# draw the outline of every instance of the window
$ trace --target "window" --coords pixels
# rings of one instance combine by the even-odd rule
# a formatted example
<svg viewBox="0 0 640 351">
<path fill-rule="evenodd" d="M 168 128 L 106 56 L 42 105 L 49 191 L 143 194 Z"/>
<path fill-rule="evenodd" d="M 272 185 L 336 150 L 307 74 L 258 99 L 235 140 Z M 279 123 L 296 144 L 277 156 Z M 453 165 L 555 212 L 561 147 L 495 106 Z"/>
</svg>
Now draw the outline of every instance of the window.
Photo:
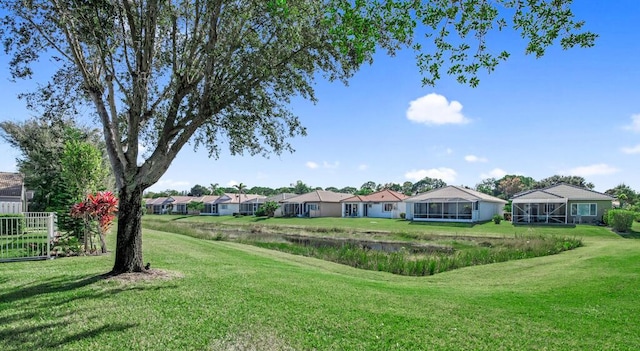
<svg viewBox="0 0 640 351">
<path fill-rule="evenodd" d="M 574 216 L 596 216 L 597 214 L 597 205 L 594 203 L 575 203 L 571 204 L 571 215 Z"/>
<path fill-rule="evenodd" d="M 220 209 L 222 209 L 226 210 L 227 209 L 227 205 L 225 204 L 221 204 L 220 207 Z"/>
<path fill-rule="evenodd" d="M 391 203 L 385 203 L 383 206 L 383 212 L 391 212 L 393 209 L 393 204 Z"/>
<path fill-rule="evenodd" d="M 307 210 L 309 211 L 313 211 L 318 210 L 318 205 L 316 204 L 307 204 Z"/>
</svg>

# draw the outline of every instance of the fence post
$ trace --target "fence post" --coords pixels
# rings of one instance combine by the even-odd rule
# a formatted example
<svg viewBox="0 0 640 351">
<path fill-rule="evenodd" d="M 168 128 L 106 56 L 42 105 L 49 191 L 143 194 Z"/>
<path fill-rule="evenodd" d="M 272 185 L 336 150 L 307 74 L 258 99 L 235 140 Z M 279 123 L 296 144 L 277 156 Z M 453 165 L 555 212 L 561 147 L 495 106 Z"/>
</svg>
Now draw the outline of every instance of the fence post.
<svg viewBox="0 0 640 351">
<path fill-rule="evenodd" d="M 47 226 L 48 230 L 47 251 L 47 259 L 51 259 L 51 254 L 54 237 L 54 215 L 53 213 L 49 213 L 48 217 Z"/>
</svg>

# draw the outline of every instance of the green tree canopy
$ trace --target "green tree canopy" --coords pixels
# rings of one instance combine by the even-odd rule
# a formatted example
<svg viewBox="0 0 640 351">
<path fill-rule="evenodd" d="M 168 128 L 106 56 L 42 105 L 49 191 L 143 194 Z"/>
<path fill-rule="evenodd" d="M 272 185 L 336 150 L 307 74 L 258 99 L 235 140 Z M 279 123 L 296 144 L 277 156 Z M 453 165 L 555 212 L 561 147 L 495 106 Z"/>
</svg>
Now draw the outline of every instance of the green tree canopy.
<svg viewBox="0 0 640 351">
<path fill-rule="evenodd" d="M 189 195 L 192 196 L 199 197 L 205 195 L 210 195 L 211 193 L 211 189 L 205 186 L 199 185 L 201 184 L 195 184 L 189 191 Z"/>
<path fill-rule="evenodd" d="M 448 186 L 443 180 L 429 177 L 425 177 L 412 185 L 412 193 L 415 194 L 426 192 L 435 189 L 440 188 Z"/>
<path fill-rule="evenodd" d="M 544 188 L 555 185 L 563 183 L 580 187 L 590 189 L 594 189 L 594 184 L 586 181 L 585 177 L 577 176 L 573 176 L 553 175 L 553 176 L 545 178 L 541 180 L 534 183 L 533 187 L 537 189 Z"/>
</svg>

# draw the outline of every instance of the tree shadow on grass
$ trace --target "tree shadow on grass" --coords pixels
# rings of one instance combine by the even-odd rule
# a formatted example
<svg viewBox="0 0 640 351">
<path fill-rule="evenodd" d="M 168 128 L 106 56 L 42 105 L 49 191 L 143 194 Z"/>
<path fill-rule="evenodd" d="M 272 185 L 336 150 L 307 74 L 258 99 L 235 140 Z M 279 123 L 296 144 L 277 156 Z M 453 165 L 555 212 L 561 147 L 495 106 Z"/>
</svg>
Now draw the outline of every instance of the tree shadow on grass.
<svg viewBox="0 0 640 351">
<path fill-rule="evenodd" d="M 89 339 L 94 338 L 106 333 L 118 333 L 137 326 L 139 324 L 131 323 L 113 323 L 96 326 L 80 332 L 69 332 L 68 329 L 70 323 L 61 318 L 57 321 L 49 322 L 31 322 L 27 325 L 11 328 L 3 328 L 0 332 L 0 345 L 3 345 L 3 351 L 37 350 L 58 348 L 67 344 L 85 339 Z"/>
<path fill-rule="evenodd" d="M 138 325 L 133 323 L 112 323 L 102 322 L 86 325 L 86 321 L 97 320 L 92 317 L 81 320 L 77 319 L 79 300 L 88 299 L 102 300 L 123 292 L 143 290 L 157 290 L 169 288 L 177 288 L 177 284 L 155 284 L 151 285 L 146 282 L 105 282 L 105 284 L 94 284 L 104 279 L 105 275 L 71 275 L 53 277 L 44 282 L 36 282 L 15 286 L 0 288 L 0 350 L 9 351 L 63 348 L 68 344 L 87 339 L 93 339 L 105 334 L 115 335 Z"/>
<path fill-rule="evenodd" d="M 623 238 L 630 239 L 640 239 L 640 232 L 634 230 L 630 230 L 629 232 L 614 232 Z"/>
<path fill-rule="evenodd" d="M 168 285 L 156 286 L 152 285 L 120 284 L 111 286 L 105 285 L 103 289 L 98 290 L 81 288 L 88 286 L 105 279 L 110 276 L 103 274 L 101 275 L 79 276 L 62 276 L 54 277 L 45 281 L 0 289 L 0 303 L 4 304 L 14 303 L 22 301 L 26 301 L 30 303 L 42 296 L 75 291 L 77 292 L 67 299 L 59 299 L 54 302 L 55 305 L 60 305 L 73 300 L 92 298 L 100 298 L 107 295 L 111 295 L 126 291 L 137 290 L 155 290 L 174 287 L 174 285 Z"/>
<path fill-rule="evenodd" d="M 65 292 L 81 288 L 94 283 L 105 278 L 103 275 L 93 275 L 91 276 L 62 276 L 54 277 L 44 282 L 32 284 L 26 284 L 15 287 L 10 287 L 0 290 L 0 301 L 3 303 L 10 303 L 22 300 L 29 299 L 45 294 Z"/>
</svg>

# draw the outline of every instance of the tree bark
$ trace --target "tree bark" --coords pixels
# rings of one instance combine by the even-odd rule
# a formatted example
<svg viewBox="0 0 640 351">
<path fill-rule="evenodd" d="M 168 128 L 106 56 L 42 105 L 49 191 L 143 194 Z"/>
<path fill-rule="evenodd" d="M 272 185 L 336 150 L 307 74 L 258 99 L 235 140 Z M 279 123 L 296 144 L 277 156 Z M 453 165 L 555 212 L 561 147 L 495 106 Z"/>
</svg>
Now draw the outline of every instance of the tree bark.
<svg viewBox="0 0 640 351">
<path fill-rule="evenodd" d="M 102 229 L 98 229 L 99 236 L 101 247 L 101 252 L 102 254 L 106 254 L 107 252 L 107 247 L 105 239 L 105 233 L 103 233 Z"/>
<path fill-rule="evenodd" d="M 125 184 L 119 188 L 118 224 L 116 253 L 115 262 L 111 274 L 116 275 L 124 273 L 137 272 L 142 272 L 144 269 L 142 251 L 142 233 L 141 229 L 142 207 L 142 197 L 143 191 L 142 187 L 130 187 Z"/>
</svg>

